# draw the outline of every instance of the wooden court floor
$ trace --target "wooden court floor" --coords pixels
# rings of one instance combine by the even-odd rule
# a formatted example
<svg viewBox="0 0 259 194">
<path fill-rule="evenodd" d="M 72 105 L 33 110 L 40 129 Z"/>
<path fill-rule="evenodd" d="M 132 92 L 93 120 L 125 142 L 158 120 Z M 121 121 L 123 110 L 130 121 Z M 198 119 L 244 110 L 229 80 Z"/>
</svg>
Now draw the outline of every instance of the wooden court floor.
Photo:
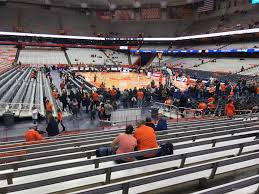
<svg viewBox="0 0 259 194">
<path fill-rule="evenodd" d="M 106 88 L 111 88 L 114 86 L 123 90 L 126 89 L 132 89 L 135 87 L 140 88 L 148 86 L 151 82 L 153 78 L 156 84 L 158 84 L 158 78 L 154 77 L 150 78 L 147 76 L 143 74 L 134 73 L 130 72 L 129 73 L 117 72 L 78 72 L 78 74 L 80 74 L 85 77 L 86 80 L 90 82 L 97 87 L 101 86 L 102 81 L 104 83 Z M 94 77 L 96 74 L 96 82 L 94 82 Z"/>
</svg>

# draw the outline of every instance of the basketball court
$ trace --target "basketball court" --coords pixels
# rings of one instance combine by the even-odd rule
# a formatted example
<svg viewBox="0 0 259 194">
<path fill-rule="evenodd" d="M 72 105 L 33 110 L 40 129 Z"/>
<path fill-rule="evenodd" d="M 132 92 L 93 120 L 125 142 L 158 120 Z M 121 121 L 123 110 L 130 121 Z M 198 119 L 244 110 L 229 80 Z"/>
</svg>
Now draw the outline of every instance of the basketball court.
<svg viewBox="0 0 259 194">
<path fill-rule="evenodd" d="M 121 90 L 128 89 L 133 89 L 134 87 L 139 88 L 145 87 L 151 84 L 152 79 L 154 79 L 156 86 L 158 83 L 158 79 L 157 77 L 153 77 L 151 78 L 143 74 L 134 73 L 130 72 L 84 72 L 80 72 L 76 74 L 78 74 L 82 75 L 88 81 L 97 87 L 100 87 L 101 84 L 104 83 L 106 88 L 111 88 L 114 86 L 121 89 Z M 94 78 L 96 74 L 96 80 L 94 83 Z"/>
</svg>

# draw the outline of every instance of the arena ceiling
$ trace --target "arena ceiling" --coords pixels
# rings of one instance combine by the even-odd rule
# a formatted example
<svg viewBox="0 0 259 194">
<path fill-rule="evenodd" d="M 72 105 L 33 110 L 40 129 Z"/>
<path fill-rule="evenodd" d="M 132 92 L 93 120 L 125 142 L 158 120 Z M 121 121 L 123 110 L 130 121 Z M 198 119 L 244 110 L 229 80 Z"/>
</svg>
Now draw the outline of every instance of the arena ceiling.
<svg viewBox="0 0 259 194">
<path fill-rule="evenodd" d="M 104 9 L 109 9 L 128 8 L 137 8 L 153 6 L 160 7 L 164 8 L 168 6 L 175 6 L 179 5 L 190 4 L 202 1 L 204 0 L 0 0 L 2 1 L 11 2 L 26 3 L 35 4 L 46 5 L 55 6 L 74 7 Z"/>
</svg>

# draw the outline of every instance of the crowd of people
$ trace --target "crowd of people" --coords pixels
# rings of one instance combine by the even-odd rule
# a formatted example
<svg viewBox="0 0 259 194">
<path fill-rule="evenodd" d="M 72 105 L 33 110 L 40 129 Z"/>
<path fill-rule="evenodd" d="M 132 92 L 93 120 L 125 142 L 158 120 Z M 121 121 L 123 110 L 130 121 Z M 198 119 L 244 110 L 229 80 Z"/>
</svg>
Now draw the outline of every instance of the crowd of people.
<svg viewBox="0 0 259 194">
<path fill-rule="evenodd" d="M 158 87 L 152 79 L 151 83 L 146 87 L 140 88 L 126 89 L 122 91 L 114 86 L 111 88 L 105 88 L 104 82 L 98 89 L 94 88 L 90 91 L 86 84 L 84 84 L 79 88 L 75 86 L 72 80 L 77 75 L 70 75 L 61 70 L 60 71 L 60 75 L 61 81 L 59 86 L 60 90 L 52 83 L 52 78 L 50 72 L 52 69 L 45 67 L 45 73 L 51 85 L 53 99 L 60 105 L 57 111 L 57 118 L 54 118 L 53 114 L 54 106 L 50 99 L 43 97 L 47 124 L 46 131 L 49 136 L 55 136 L 60 133 L 59 126 L 60 124 L 64 132 L 66 128 L 63 122 L 63 112 L 70 112 L 72 115 L 74 120 L 78 119 L 80 114 L 85 113 L 89 115 L 90 120 L 95 120 L 99 117 L 99 120 L 111 121 L 111 113 L 118 108 L 128 108 L 148 106 L 153 104 L 155 102 L 161 102 L 165 104 L 165 107 L 169 107 L 173 105 L 180 108 L 179 109 L 183 118 L 185 109 L 186 108 L 200 109 L 203 116 L 208 113 L 214 114 L 220 99 L 225 101 L 225 115 L 232 118 L 236 112 L 236 101 L 241 98 L 248 98 L 259 97 L 259 86 L 255 83 L 249 83 L 245 80 L 241 80 L 236 83 L 225 82 L 223 83 L 215 79 L 211 79 L 207 83 L 200 80 L 194 82 L 190 82 L 190 76 L 187 76 L 187 82 L 188 87 L 186 91 L 181 91 L 172 84 L 170 85 L 163 85 L 161 78 Z M 151 120 L 146 122 L 146 125 L 156 130 L 166 130 L 166 120 L 163 116 L 155 127 Z M 35 105 L 32 109 L 32 115 L 33 123 L 37 125 L 38 116 L 39 114 Z M 182 76 L 181 74 L 174 72 L 174 79 L 177 79 L 177 76 Z M 32 79 L 37 72 L 33 71 Z"/>
</svg>

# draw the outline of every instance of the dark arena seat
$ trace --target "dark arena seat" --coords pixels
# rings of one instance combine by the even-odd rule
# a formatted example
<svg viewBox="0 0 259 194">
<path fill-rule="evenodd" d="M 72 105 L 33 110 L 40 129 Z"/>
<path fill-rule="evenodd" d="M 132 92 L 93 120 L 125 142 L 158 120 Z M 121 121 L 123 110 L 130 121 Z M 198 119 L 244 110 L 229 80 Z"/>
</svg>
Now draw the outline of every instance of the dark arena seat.
<svg viewBox="0 0 259 194">
<path fill-rule="evenodd" d="M 225 1 L 208 0 L 179 2 L 167 0 L 117 1 L 73 0 L 55 1 L 0 1 L 0 194 L 109 194 L 133 194 L 137 193 L 152 194 L 226 194 L 247 194 L 259 192 L 259 138 L 259 58 L 259 3 L 252 1 L 231 0 Z"/>
</svg>

